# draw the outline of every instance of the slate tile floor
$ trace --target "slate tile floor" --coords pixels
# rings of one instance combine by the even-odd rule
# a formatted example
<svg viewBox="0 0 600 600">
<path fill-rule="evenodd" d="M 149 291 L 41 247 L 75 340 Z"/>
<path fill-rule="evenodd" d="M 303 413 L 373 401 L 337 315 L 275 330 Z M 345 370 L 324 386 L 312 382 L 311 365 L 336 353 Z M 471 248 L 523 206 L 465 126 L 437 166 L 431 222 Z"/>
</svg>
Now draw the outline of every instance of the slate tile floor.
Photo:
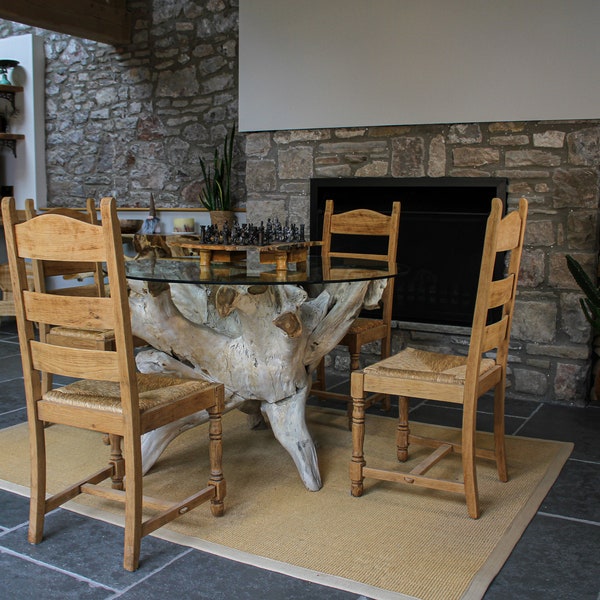
<svg viewBox="0 0 600 600">
<path fill-rule="evenodd" d="M 0 490 L 0 596 L 9 600 L 48 599 L 125 599 L 178 598 L 224 600 L 357 600 L 365 597 L 264 570 L 151 537 L 144 538 L 142 545 L 143 558 L 140 569 L 132 574 L 121 569 L 122 529 L 59 508 L 49 515 L 45 532 L 47 542 L 34 547 L 26 542 L 28 502 L 25 497 Z M 508 560 L 486 593 L 485 600 L 585 600 L 600 600 L 600 407 L 569 407 L 523 402 L 508 402 L 507 430 L 509 434 L 573 441 L 575 449 L 558 479 Z M 25 421 L 21 368 L 16 332 L 12 320 L 4 318 L 0 326 L 0 429 Z M 432 402 L 414 404 L 412 415 L 417 420 L 435 423 L 457 424 L 460 412 Z M 480 426 L 489 429 L 490 417 L 485 399 L 481 402 Z"/>
</svg>

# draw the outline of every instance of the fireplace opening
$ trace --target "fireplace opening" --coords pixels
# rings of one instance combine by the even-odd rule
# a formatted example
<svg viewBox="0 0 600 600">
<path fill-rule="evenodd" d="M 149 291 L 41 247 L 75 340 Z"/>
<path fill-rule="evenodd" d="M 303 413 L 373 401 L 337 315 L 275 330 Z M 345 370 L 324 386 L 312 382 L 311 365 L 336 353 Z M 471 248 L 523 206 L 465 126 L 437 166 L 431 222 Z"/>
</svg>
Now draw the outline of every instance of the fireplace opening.
<svg viewBox="0 0 600 600">
<path fill-rule="evenodd" d="M 334 212 L 342 212 L 358 208 L 366 208 L 390 214 L 392 202 L 401 201 L 401 211 L 398 250 L 398 262 L 406 273 L 395 280 L 393 318 L 397 321 L 438 325 L 471 326 L 486 224 L 493 197 L 502 199 L 506 211 L 507 180 L 502 178 L 312 178 L 311 183 L 311 239 L 322 240 L 322 227 L 326 199 L 334 199 Z M 341 237 L 337 241 L 339 250 L 353 248 L 359 243 L 365 252 L 385 252 L 385 242 L 380 238 L 359 239 L 350 235 L 345 239 Z M 499 257 L 496 266 L 497 273 L 501 274 L 504 267 L 503 257 Z"/>
</svg>

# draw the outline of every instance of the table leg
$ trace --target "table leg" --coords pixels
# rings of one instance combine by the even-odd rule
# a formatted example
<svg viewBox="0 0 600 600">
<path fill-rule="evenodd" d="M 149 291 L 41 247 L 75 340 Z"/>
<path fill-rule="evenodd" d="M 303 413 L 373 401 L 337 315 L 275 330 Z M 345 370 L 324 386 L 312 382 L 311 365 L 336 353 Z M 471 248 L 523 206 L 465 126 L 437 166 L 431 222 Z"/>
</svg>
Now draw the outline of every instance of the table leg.
<svg viewBox="0 0 600 600">
<path fill-rule="evenodd" d="M 315 446 L 306 424 L 305 417 L 305 407 L 310 387 L 308 386 L 299 390 L 295 395 L 275 403 L 263 402 L 261 408 L 268 419 L 274 434 L 276 438 L 287 451 L 293 459 L 303 483 L 309 491 L 318 491 L 322 486 Z"/>
</svg>

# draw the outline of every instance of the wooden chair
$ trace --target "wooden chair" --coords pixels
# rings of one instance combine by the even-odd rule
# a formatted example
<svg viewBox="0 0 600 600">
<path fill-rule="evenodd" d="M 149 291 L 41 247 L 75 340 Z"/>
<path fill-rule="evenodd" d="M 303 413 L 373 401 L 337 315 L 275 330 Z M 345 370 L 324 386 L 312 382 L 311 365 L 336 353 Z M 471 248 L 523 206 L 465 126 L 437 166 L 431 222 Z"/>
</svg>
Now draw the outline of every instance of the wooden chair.
<svg viewBox="0 0 600 600">
<path fill-rule="evenodd" d="M 502 218 L 502 201 L 496 198 L 492 202 L 491 214 L 488 219 L 469 347 L 467 356 L 449 355 L 409 348 L 351 375 L 351 391 L 354 401 L 352 424 L 353 452 L 350 470 L 352 496 L 362 496 L 365 477 L 465 494 L 469 516 L 478 518 L 480 513 L 475 464 L 475 459 L 480 457 L 495 460 L 500 481 L 508 481 L 504 437 L 504 415 L 505 383 L 510 334 L 528 207 L 526 199 L 520 200 L 518 209 Z M 367 467 L 363 452 L 365 429 L 364 397 L 367 392 L 379 392 L 399 395 L 400 414 L 397 432 L 397 456 L 399 461 L 407 461 L 409 443 L 414 443 L 432 447 L 434 451 L 408 473 Z M 448 402 L 462 406 L 462 430 L 460 443 L 418 437 L 410 433 L 408 419 L 408 397 Z M 494 387 L 494 450 L 477 449 L 475 443 L 477 403 L 479 397 Z M 462 454 L 463 481 L 442 479 L 426 473 L 445 456 L 453 452 Z M 496 255 L 503 252 L 510 252 L 510 259 L 503 279 L 493 280 Z M 487 319 L 492 308 L 501 314 L 494 319 Z"/>
<path fill-rule="evenodd" d="M 102 223 L 98 225 L 60 214 L 42 214 L 18 225 L 16 218 L 14 198 L 4 198 L 2 204 L 7 250 L 16 305 L 16 315 L 22 360 L 29 429 L 31 465 L 31 488 L 29 542 L 41 543 L 46 514 L 83 492 L 125 503 L 124 569 L 135 570 L 139 565 L 141 538 L 203 502 L 210 500 L 212 513 L 219 517 L 224 511 L 225 483 L 221 469 L 222 441 L 221 415 L 224 402 L 223 385 L 201 380 L 187 380 L 165 375 L 147 375 L 136 373 L 123 251 L 114 197 L 101 200 Z M 169 501 L 143 496 L 141 436 L 147 432 L 192 414 L 205 409 L 210 414 L 209 437 L 210 475 L 207 486 L 182 501 Z M 46 499 L 45 425 L 46 421 L 110 434 L 111 452 L 108 466 Z M 74 256 L 85 262 L 106 264 L 111 297 L 57 296 L 44 291 L 27 291 L 25 261 L 72 261 Z M 35 323 L 86 329 L 109 329 L 115 332 L 115 349 L 91 349 L 69 346 L 57 346 L 35 338 Z M 43 391 L 40 376 L 45 371 L 77 380 L 60 388 Z M 142 507 L 153 509 L 157 513 L 143 520 Z M 112 478 L 112 486 L 98 484 Z"/>
<path fill-rule="evenodd" d="M 106 295 L 104 280 L 105 278 L 101 263 L 94 263 L 78 261 L 39 261 L 35 260 L 31 262 L 33 274 L 34 290 L 42 292 L 46 292 L 57 295 L 102 296 Z M 53 326 L 40 323 L 39 330 L 40 339 L 46 342 L 62 346 L 74 346 L 82 348 L 106 350 L 115 348 L 115 338 L 113 330 L 95 330 Z M 86 202 L 86 210 L 82 211 L 74 208 L 59 207 L 46 210 L 44 214 L 59 214 L 90 223 L 98 224 L 95 201 L 89 197 Z M 33 199 L 26 199 L 25 204 L 26 219 L 34 218 L 38 214 L 35 209 Z M 52 386 L 52 373 L 43 373 L 43 390 L 49 390 Z M 48 278 L 53 278 L 54 285 L 48 290 Z M 70 284 L 60 286 L 61 279 Z M 93 283 L 82 283 L 84 282 L 93 277 Z"/>
<path fill-rule="evenodd" d="M 391 268 L 396 267 L 399 225 L 400 221 L 400 202 L 393 202 L 391 216 L 366 209 L 357 209 L 334 215 L 334 200 L 327 200 L 324 217 L 322 257 L 336 257 L 355 258 L 367 261 L 386 261 Z M 392 309 L 394 286 L 394 279 L 390 277 L 381 299 L 382 313 L 381 318 L 358 317 L 338 344 L 348 348 L 350 356 L 350 371 L 358 370 L 362 345 L 381 339 L 381 358 L 389 357 L 390 352 Z M 320 398 L 340 400 L 347 402 L 349 425 L 352 411 L 352 399 L 350 395 L 327 391 L 324 361 L 322 360 L 317 369 L 317 376 L 311 388 L 311 394 Z M 366 237 L 377 236 L 388 239 L 386 253 L 378 254 L 365 254 L 360 252 L 360 241 Z M 352 251 L 336 249 L 334 237 L 339 236 L 357 236 L 356 246 Z M 379 393 L 369 396 L 366 400 L 367 406 L 380 400 L 388 411 L 390 406 L 388 395 Z"/>
</svg>

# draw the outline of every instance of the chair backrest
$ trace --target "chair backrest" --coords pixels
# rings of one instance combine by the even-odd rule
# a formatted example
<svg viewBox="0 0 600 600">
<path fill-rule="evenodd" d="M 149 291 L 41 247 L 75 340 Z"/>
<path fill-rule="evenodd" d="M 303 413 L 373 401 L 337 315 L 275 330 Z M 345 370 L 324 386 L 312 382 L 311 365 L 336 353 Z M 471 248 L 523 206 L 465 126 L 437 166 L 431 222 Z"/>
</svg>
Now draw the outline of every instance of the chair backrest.
<svg viewBox="0 0 600 600">
<path fill-rule="evenodd" d="M 331 257 L 354 258 L 362 260 L 387 262 L 390 270 L 395 271 L 397 259 L 397 253 L 401 206 L 399 201 L 392 203 L 392 210 L 390 215 L 383 214 L 369 209 L 357 209 L 339 213 L 334 213 L 334 201 L 330 199 L 326 201 L 323 228 L 322 253 L 323 257 Z M 335 236 L 380 237 L 387 237 L 387 245 L 386 252 L 378 254 L 374 253 L 366 254 L 360 251 L 360 238 L 352 250 L 341 250 L 335 249 Z M 383 311 L 383 319 L 387 322 L 391 322 L 393 287 L 394 278 L 390 279 L 382 297 Z"/>
<path fill-rule="evenodd" d="M 103 198 L 101 202 L 101 224 L 88 223 L 83 220 L 62 214 L 42 214 L 18 224 L 14 198 L 2 199 L 2 210 L 8 258 L 10 265 L 28 408 L 31 414 L 36 414 L 36 402 L 41 396 L 40 373 L 50 373 L 78 379 L 89 379 L 119 382 L 125 422 L 133 423 L 135 433 L 139 420 L 136 373 L 121 233 L 114 198 Z M 96 297 L 72 295 L 59 297 L 43 290 L 30 291 L 27 286 L 26 261 L 72 262 L 74 257 L 83 262 L 106 264 L 111 290 L 110 297 Z M 35 323 L 90 330 L 114 329 L 116 350 L 93 350 L 52 345 L 35 338 Z"/>
<path fill-rule="evenodd" d="M 72 284 L 74 279 L 81 275 L 92 274 L 94 281 L 93 285 L 82 285 L 80 290 L 72 290 L 73 285 L 64 286 L 54 285 L 52 293 L 63 295 L 75 294 L 79 295 L 104 296 L 106 292 L 104 284 L 104 274 L 101 264 L 73 260 L 69 262 L 36 261 L 32 262 L 35 290 L 46 290 L 47 278 L 52 277 L 62 277 L 70 280 Z M 87 198 L 85 211 L 73 208 L 63 207 L 58 207 L 45 210 L 43 214 L 54 214 L 66 216 L 94 224 L 98 223 L 96 206 L 93 198 Z M 37 216 L 33 199 L 25 199 L 25 214 L 27 220 Z"/>
<path fill-rule="evenodd" d="M 502 201 L 495 197 L 492 201 L 491 211 L 487 223 L 471 336 L 467 369 L 467 378 L 470 373 L 474 380 L 478 376 L 479 364 L 482 354 L 496 349 L 496 363 L 506 369 L 512 320 L 528 210 L 528 201 L 521 197 L 518 208 L 502 218 Z M 503 278 L 494 279 L 494 267 L 498 253 L 510 253 Z M 501 316 L 490 324 L 489 319 L 490 311 L 501 309 Z"/>
</svg>

